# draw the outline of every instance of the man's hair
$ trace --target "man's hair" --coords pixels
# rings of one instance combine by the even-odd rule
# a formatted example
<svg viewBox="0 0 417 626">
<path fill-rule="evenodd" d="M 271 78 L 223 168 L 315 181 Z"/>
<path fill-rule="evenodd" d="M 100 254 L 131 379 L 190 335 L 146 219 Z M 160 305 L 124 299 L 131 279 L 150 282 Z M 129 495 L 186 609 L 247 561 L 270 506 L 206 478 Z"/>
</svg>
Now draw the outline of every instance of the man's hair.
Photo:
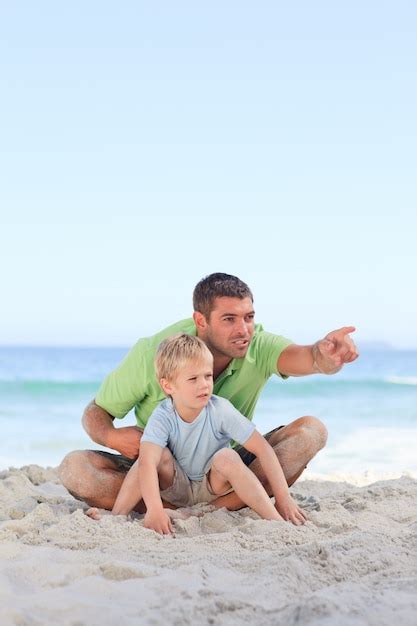
<svg viewBox="0 0 417 626">
<path fill-rule="evenodd" d="M 208 320 L 213 309 L 215 299 L 221 297 L 232 297 L 242 299 L 249 297 L 253 301 L 253 295 L 248 285 L 235 276 L 223 273 L 214 273 L 199 281 L 194 290 L 193 297 L 193 301 L 194 311 L 200 312 Z"/>
<path fill-rule="evenodd" d="M 162 377 L 170 381 L 174 380 L 182 368 L 191 361 L 200 361 L 208 357 L 212 359 L 212 354 L 203 341 L 197 337 L 183 333 L 179 333 L 162 341 L 157 350 L 155 361 L 156 376 L 159 381 Z"/>
</svg>

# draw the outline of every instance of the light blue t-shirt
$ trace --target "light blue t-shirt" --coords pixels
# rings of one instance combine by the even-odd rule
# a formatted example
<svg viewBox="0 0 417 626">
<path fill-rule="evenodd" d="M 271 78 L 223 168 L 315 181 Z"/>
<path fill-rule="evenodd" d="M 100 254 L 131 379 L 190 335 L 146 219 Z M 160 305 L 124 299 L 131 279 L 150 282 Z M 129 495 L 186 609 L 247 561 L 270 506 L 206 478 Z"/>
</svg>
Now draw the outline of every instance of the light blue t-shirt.
<svg viewBox="0 0 417 626">
<path fill-rule="evenodd" d="M 168 447 L 179 464 L 191 480 L 201 480 L 209 469 L 213 455 L 219 450 L 229 446 L 232 439 L 243 445 L 249 438 L 255 430 L 255 425 L 242 415 L 229 401 L 224 398 L 212 395 L 207 405 L 193 422 L 189 423 L 182 420 L 177 413 L 170 398 L 165 399 L 153 412 L 145 428 L 141 442 L 148 441 L 164 448 Z"/>
</svg>

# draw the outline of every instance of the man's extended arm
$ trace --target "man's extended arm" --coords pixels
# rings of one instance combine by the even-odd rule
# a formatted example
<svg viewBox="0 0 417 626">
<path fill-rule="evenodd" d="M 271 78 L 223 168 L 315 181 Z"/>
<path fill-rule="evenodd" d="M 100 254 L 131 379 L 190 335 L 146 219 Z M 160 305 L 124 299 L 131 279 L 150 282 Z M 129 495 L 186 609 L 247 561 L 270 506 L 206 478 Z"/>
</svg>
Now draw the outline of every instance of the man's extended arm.
<svg viewBox="0 0 417 626">
<path fill-rule="evenodd" d="M 353 326 L 349 326 L 330 332 L 322 339 L 311 345 L 304 346 L 292 344 L 285 349 L 278 358 L 277 365 L 277 370 L 282 374 L 289 376 L 300 376 L 318 373 L 327 374 L 333 374 L 337 372 L 342 368 L 344 364 L 354 361 L 359 355 L 355 345 L 349 334 L 355 330 Z"/>
<path fill-rule="evenodd" d="M 87 433 L 94 442 L 117 451 L 129 458 L 138 458 L 140 441 L 142 432 L 138 427 L 134 426 L 115 428 L 113 422 L 114 418 L 102 408 L 96 404 L 94 400 L 87 405 L 82 418 L 82 424 Z"/>
</svg>

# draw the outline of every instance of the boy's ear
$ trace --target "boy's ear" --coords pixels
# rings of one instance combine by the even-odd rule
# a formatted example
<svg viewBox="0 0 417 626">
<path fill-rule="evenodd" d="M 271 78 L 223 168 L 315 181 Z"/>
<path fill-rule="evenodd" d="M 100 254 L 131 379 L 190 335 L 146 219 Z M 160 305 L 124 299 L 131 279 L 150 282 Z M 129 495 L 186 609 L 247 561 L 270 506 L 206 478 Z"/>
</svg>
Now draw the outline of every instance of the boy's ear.
<svg viewBox="0 0 417 626">
<path fill-rule="evenodd" d="M 198 330 L 204 330 L 207 326 L 207 322 L 205 317 L 201 312 L 195 311 L 194 310 L 193 317 L 196 326 Z"/>
<path fill-rule="evenodd" d="M 171 395 L 173 390 L 172 384 L 167 379 L 163 378 L 161 378 L 159 382 L 160 382 L 160 386 L 161 386 L 163 390 L 166 395 Z"/>
</svg>

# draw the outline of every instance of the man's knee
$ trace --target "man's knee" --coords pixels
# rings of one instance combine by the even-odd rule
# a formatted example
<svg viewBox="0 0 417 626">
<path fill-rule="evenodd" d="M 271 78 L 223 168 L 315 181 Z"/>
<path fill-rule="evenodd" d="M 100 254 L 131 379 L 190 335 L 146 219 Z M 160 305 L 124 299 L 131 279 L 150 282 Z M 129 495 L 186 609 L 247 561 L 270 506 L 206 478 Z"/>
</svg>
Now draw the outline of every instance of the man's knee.
<svg viewBox="0 0 417 626">
<path fill-rule="evenodd" d="M 297 420 L 297 429 L 300 434 L 311 442 L 315 444 L 317 451 L 322 449 L 326 444 L 328 436 L 328 432 L 326 426 L 317 418 L 313 416 L 304 416 Z"/>
<path fill-rule="evenodd" d="M 82 497 L 82 484 L 87 482 L 87 476 L 88 476 L 95 459 L 93 457 L 99 456 L 90 451 L 84 450 L 77 450 L 69 453 L 65 456 L 58 468 L 58 475 L 61 482 L 70 493 L 76 497 Z"/>
<path fill-rule="evenodd" d="M 77 450 L 71 452 L 66 455 L 57 469 L 59 478 L 65 486 L 68 478 L 72 475 L 74 471 L 78 472 L 79 468 L 83 461 L 83 457 L 86 452 Z"/>
</svg>

